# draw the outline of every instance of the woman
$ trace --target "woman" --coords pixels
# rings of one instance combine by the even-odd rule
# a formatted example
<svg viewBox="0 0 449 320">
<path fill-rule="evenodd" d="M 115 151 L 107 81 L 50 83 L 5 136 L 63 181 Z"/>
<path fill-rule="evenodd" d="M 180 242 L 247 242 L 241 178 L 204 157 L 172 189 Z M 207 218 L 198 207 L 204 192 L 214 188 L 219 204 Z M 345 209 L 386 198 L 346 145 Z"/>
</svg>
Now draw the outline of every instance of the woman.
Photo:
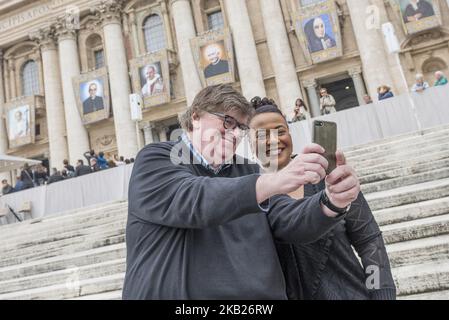
<svg viewBox="0 0 449 320">
<path fill-rule="evenodd" d="M 314 243 L 303 245 L 296 245 L 278 244 L 278 252 L 286 279 L 288 295 L 290 299 L 344 300 L 363 299 L 377 299 L 381 300 L 396 299 L 396 288 L 391 274 L 389 262 L 380 230 L 364 197 L 361 193 L 353 204 L 345 220 L 325 237 Z M 266 150 L 266 154 L 258 157 L 263 168 L 272 168 L 271 162 L 277 161 L 278 170 L 284 168 L 291 160 L 293 146 L 287 123 L 281 112 L 273 101 L 256 97 L 251 101 L 256 111 L 250 123 L 252 131 L 251 140 L 253 151 Z M 310 196 L 324 189 L 324 182 L 317 186 L 306 185 L 289 196 L 299 199 Z M 363 269 L 352 249 L 351 244 L 362 259 Z M 276 152 L 270 149 L 274 147 Z M 256 134 L 261 132 L 266 134 Z"/>
<path fill-rule="evenodd" d="M 390 87 L 385 85 L 381 85 L 378 89 L 378 100 L 381 101 L 390 98 L 394 97 L 394 95 L 392 92 Z"/>
<path fill-rule="evenodd" d="M 295 103 L 294 114 L 294 115 L 291 121 L 292 123 L 304 120 L 308 119 L 306 115 L 308 111 L 306 106 L 304 102 L 301 98 L 298 98 Z"/>
<path fill-rule="evenodd" d="M 325 23 L 321 17 L 315 17 L 307 22 L 304 28 L 305 33 L 307 37 L 310 51 L 312 53 L 332 48 L 336 46 L 336 41 L 331 36 L 327 34 L 326 29 Z"/>
</svg>

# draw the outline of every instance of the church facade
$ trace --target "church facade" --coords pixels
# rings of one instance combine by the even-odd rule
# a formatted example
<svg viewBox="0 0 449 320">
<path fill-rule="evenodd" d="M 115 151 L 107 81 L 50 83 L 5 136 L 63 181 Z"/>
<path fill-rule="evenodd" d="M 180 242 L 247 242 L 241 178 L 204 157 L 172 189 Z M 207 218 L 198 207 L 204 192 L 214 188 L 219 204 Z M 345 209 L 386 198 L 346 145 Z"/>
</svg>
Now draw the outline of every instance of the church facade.
<svg viewBox="0 0 449 320">
<path fill-rule="evenodd" d="M 435 71 L 447 72 L 449 63 L 449 8 L 446 0 L 250 0 L 36 0 L 0 1 L 0 154 L 4 154 L 40 160 L 50 167 L 61 168 L 64 158 L 74 164 L 88 150 L 104 151 L 107 156 L 134 157 L 144 144 L 170 139 L 170 133 L 178 127 L 177 118 L 193 100 L 195 94 L 205 86 L 220 83 L 230 83 L 249 99 L 255 96 L 267 96 L 276 100 L 286 115 L 291 118 L 296 99 L 303 98 L 312 117 L 319 114 L 319 90 L 323 87 L 336 98 L 338 111 L 365 104 L 364 96 L 369 95 L 376 101 L 378 87 L 387 84 L 395 94 L 404 94 L 414 84 L 416 73 L 422 73 L 427 81 L 433 83 Z M 131 119 L 130 96 L 134 92 L 143 98 L 143 119 L 136 122 Z"/>
</svg>

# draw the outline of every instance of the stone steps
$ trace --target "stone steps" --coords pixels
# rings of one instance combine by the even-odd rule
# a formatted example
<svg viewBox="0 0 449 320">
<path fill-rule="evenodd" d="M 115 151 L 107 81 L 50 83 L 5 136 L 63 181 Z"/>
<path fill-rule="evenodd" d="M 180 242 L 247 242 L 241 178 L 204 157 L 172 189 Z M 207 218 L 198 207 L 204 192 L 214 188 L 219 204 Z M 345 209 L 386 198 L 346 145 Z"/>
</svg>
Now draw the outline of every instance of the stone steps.
<svg viewBox="0 0 449 320">
<path fill-rule="evenodd" d="M 429 155 L 445 153 L 449 151 L 449 144 L 446 142 L 436 145 L 429 145 L 425 144 L 416 147 L 417 149 L 411 148 L 403 149 L 399 151 L 392 151 L 382 156 L 378 155 L 367 155 L 367 159 L 362 161 L 360 160 L 348 157 L 347 160 L 355 169 L 357 171 L 371 169 L 376 166 L 383 165 L 387 165 L 394 162 L 400 162 L 409 159 L 414 159 L 417 157 L 424 155 Z M 372 172 L 375 173 L 376 171 Z"/>
<path fill-rule="evenodd" d="M 2 294 L 26 290 L 42 287 L 52 286 L 63 283 L 67 284 L 69 286 L 75 281 L 79 281 L 112 275 L 125 272 L 125 259 L 116 259 L 94 264 L 90 264 L 86 266 L 78 267 L 74 265 L 66 269 L 24 277 L 16 279 L 12 279 L 0 282 L 0 295 Z"/>
<path fill-rule="evenodd" d="M 445 135 L 447 130 L 449 130 L 449 125 L 446 124 L 425 129 L 421 131 L 417 131 L 409 133 L 402 134 L 363 144 L 344 148 L 345 153 L 351 154 L 355 154 L 358 152 L 368 152 L 379 149 L 386 148 L 396 144 L 401 144 L 406 141 L 410 140 L 419 139 L 420 137 L 432 134 L 440 134 Z"/>
<path fill-rule="evenodd" d="M 445 169 L 449 168 L 449 151 L 446 158 L 439 160 L 432 158 L 433 159 L 428 158 L 423 162 L 414 162 L 413 164 L 409 165 L 403 162 L 399 163 L 397 168 L 390 168 L 385 171 L 379 171 L 375 173 L 366 175 L 362 175 L 358 172 L 357 172 L 361 185 L 368 185 L 372 183 L 387 181 L 391 179 L 413 175 L 421 173 L 425 173 L 435 171 L 433 170 Z"/>
<path fill-rule="evenodd" d="M 88 295 L 83 296 L 75 298 L 69 299 L 67 300 L 122 300 L 122 290 L 119 290 L 115 291 L 111 291 L 98 294 Z"/>
<path fill-rule="evenodd" d="M 13 265 L 17 265 L 26 262 L 38 261 L 44 259 L 59 256 L 63 254 L 82 252 L 88 250 L 102 247 L 112 245 L 123 243 L 125 242 L 125 236 L 124 231 L 119 231 L 119 235 L 104 235 L 103 237 L 94 239 L 88 239 L 86 240 L 82 238 L 74 244 L 56 248 L 48 251 L 40 252 L 33 254 L 23 255 L 16 257 L 13 256 L 0 261 L 0 267 L 5 267 Z M 117 231 L 110 231 L 116 234 Z"/>
<path fill-rule="evenodd" d="M 33 233 L 24 236 L 16 242 L 8 239 L 6 244 L 0 248 L 0 255 L 4 256 L 13 251 L 15 255 L 24 254 L 30 251 L 34 253 L 62 245 L 71 244 L 70 240 L 75 241 L 82 236 L 97 235 L 107 231 L 116 233 L 117 229 L 124 230 L 126 223 L 122 217 L 118 217 L 111 220 L 103 220 L 101 224 L 95 225 L 84 226 L 80 229 L 75 229 L 57 234 L 51 234 L 46 237 L 43 235 L 35 238 Z"/>
<path fill-rule="evenodd" d="M 351 159 L 355 162 L 359 163 L 376 158 L 381 158 L 388 157 L 392 155 L 400 154 L 407 151 L 417 153 L 423 148 L 431 149 L 434 147 L 441 145 L 448 145 L 447 137 L 449 134 L 449 130 L 446 130 L 444 134 L 431 134 L 422 136 L 418 138 L 405 141 L 399 144 L 391 145 L 390 146 L 372 151 L 360 150 L 357 154 L 351 153 L 346 156 Z"/>
<path fill-rule="evenodd" d="M 390 244 L 400 242 L 442 235 L 449 233 L 449 214 L 431 217 L 399 223 L 390 225 L 382 226 L 381 229 L 386 244 Z"/>
<path fill-rule="evenodd" d="M 52 216 L 30 220 L 27 220 L 23 222 L 0 226 L 0 241 L 10 240 L 19 241 L 20 237 L 27 236 L 32 232 L 36 238 L 41 234 L 45 237 L 47 235 L 56 234 L 59 232 L 65 232 L 71 230 L 76 230 L 89 225 L 94 226 L 100 224 L 101 220 L 119 216 L 126 217 L 127 205 L 120 204 L 109 207 L 106 209 L 96 209 L 85 212 L 82 211 L 75 213 L 73 219 L 71 219 L 70 214 L 64 214 L 60 216 Z M 16 232 L 19 227 L 21 232 Z"/>
<path fill-rule="evenodd" d="M 396 207 L 389 208 L 373 211 L 373 215 L 380 226 L 396 223 L 404 222 L 423 218 L 441 215 L 445 214 L 449 214 L 449 197 L 444 197 L 431 200 L 414 203 Z"/>
<path fill-rule="evenodd" d="M 448 290 L 449 288 L 449 261 L 442 262 L 444 263 L 439 262 L 413 265 L 409 265 L 392 269 L 397 288 L 398 295 L 403 296 L 426 293 L 437 291 Z"/>
<path fill-rule="evenodd" d="M 445 234 L 443 235 L 418 239 L 390 244 L 386 246 L 389 255 L 391 266 L 395 268 L 407 265 L 416 265 L 421 263 L 425 263 L 449 260 L 449 234 Z"/>
<path fill-rule="evenodd" d="M 116 291 L 122 289 L 125 274 L 123 273 L 90 279 L 82 280 L 78 282 L 70 283 L 69 287 L 66 283 L 43 287 L 42 287 L 4 294 L 0 294 L 0 300 L 56 300 L 69 299 L 84 296 L 102 293 L 106 291 Z"/>
<path fill-rule="evenodd" d="M 371 193 L 395 189 L 400 187 L 414 185 L 426 182 L 444 179 L 449 177 L 449 167 L 440 169 L 418 173 L 385 180 L 361 185 L 361 190 L 365 193 Z"/>
<path fill-rule="evenodd" d="M 365 194 L 365 196 L 370 206 L 373 211 L 394 207 L 425 201 L 432 200 L 449 196 L 449 178 L 427 182 L 398 188 L 391 190 Z"/>
<path fill-rule="evenodd" d="M 414 167 L 422 165 L 429 167 L 435 162 L 437 162 L 449 159 L 449 150 L 446 150 L 437 152 L 428 154 L 428 153 L 418 155 L 410 158 L 393 161 L 387 163 L 379 162 L 376 163 L 367 167 L 362 167 L 356 169 L 358 176 L 363 179 L 367 179 L 368 180 L 363 180 L 363 183 L 373 182 L 368 179 L 372 179 L 374 179 L 366 176 L 374 176 L 383 174 L 387 174 L 396 170 L 405 170 L 410 167 Z"/>
<path fill-rule="evenodd" d="M 71 266 L 75 266 L 80 267 L 112 260 L 124 258 L 126 257 L 125 243 L 118 243 L 80 252 L 70 254 L 66 254 L 49 258 L 42 259 L 37 261 L 32 261 L 10 266 L 2 267 L 0 269 L 0 281 L 4 281 L 17 278 L 24 277 L 66 269 Z"/>
<path fill-rule="evenodd" d="M 434 291 L 426 293 L 403 296 L 398 297 L 398 300 L 449 300 L 449 290 L 443 290 L 439 291 Z"/>
</svg>

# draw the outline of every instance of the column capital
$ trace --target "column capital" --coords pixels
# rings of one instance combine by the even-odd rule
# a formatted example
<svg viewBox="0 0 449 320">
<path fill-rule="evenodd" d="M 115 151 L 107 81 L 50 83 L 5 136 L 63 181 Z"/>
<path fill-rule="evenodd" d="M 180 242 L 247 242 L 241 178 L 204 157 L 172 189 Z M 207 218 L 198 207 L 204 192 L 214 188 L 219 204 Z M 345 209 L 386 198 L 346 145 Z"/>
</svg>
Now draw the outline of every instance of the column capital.
<svg viewBox="0 0 449 320">
<path fill-rule="evenodd" d="M 99 17 L 102 24 L 104 26 L 108 24 L 121 24 L 121 20 L 123 12 L 123 0 L 102 0 L 99 4 L 94 7 L 93 10 L 98 18 Z"/>
<path fill-rule="evenodd" d="M 35 32 L 30 33 L 29 36 L 30 40 L 35 41 L 41 51 L 51 50 L 55 50 L 56 48 L 55 39 L 55 35 L 54 30 L 50 27 L 45 27 L 47 28 L 43 28 L 39 29 Z"/>
<path fill-rule="evenodd" d="M 169 0 L 169 5 L 172 6 L 173 6 L 173 4 L 179 1 L 179 2 L 184 1 L 182 2 L 187 2 L 185 1 L 189 2 L 189 0 Z"/>
<path fill-rule="evenodd" d="M 360 66 L 355 66 L 357 67 L 353 67 L 348 70 L 348 74 L 352 77 L 354 77 L 361 76 L 362 72 L 362 67 Z"/>
<path fill-rule="evenodd" d="M 76 30 L 72 24 L 67 24 L 65 17 L 59 17 L 53 25 L 54 32 L 56 37 L 58 41 L 67 40 L 76 40 L 76 36 L 77 34 Z"/>
<path fill-rule="evenodd" d="M 304 86 L 304 87 L 309 88 L 315 88 L 317 87 L 317 83 L 315 79 L 305 79 L 307 80 L 303 80 L 302 82 Z"/>
</svg>

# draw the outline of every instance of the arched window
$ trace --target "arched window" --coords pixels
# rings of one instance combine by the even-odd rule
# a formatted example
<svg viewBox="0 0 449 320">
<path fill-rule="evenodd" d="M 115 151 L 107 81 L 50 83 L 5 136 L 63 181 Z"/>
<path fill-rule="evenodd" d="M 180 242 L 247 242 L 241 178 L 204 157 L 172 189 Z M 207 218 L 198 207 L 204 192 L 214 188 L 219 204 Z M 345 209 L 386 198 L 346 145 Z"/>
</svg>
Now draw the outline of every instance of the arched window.
<svg viewBox="0 0 449 320">
<path fill-rule="evenodd" d="M 161 18 L 158 14 L 154 14 L 146 18 L 144 22 L 143 28 L 145 37 L 146 47 L 147 52 L 153 52 L 157 51 L 166 47 L 166 42 L 163 23 Z"/>
<path fill-rule="evenodd" d="M 22 95 L 25 96 L 31 96 L 39 93 L 39 76 L 37 63 L 33 60 L 29 60 L 23 65 L 21 73 Z"/>
</svg>

